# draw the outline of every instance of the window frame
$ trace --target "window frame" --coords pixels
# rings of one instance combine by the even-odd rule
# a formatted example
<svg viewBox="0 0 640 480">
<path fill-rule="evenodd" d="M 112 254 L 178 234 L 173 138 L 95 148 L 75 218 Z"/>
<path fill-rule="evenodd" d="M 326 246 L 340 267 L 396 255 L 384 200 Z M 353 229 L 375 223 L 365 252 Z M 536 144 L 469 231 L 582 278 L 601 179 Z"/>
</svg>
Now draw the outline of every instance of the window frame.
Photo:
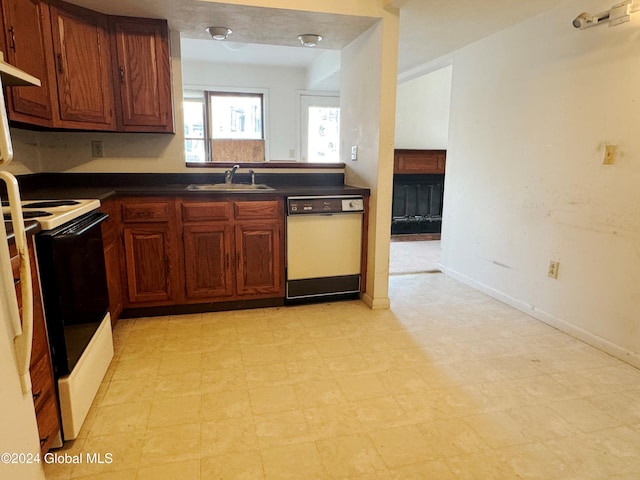
<svg viewBox="0 0 640 480">
<path fill-rule="evenodd" d="M 209 136 L 208 116 L 206 112 L 208 108 L 208 101 L 206 95 L 200 96 L 195 96 L 195 91 L 185 91 L 183 94 L 183 104 L 190 101 L 196 103 L 194 102 L 202 103 L 204 115 L 203 122 L 203 137 L 192 137 L 185 134 L 184 138 L 185 144 L 184 148 L 185 154 L 185 159 L 186 163 L 206 163 L 211 162 L 211 146 Z M 205 142 L 204 143 L 205 162 L 193 162 L 186 159 L 186 142 L 189 140 L 196 140 Z M 191 96 L 187 96 L 186 93 L 191 93 Z M 196 92 L 200 94 L 205 92 Z"/>
<path fill-rule="evenodd" d="M 195 98 L 199 98 L 204 99 L 204 104 L 205 112 L 203 122 L 205 137 L 205 161 L 196 163 L 208 164 L 225 163 L 213 161 L 211 146 L 212 139 L 209 122 L 210 102 L 210 98 L 211 94 L 221 94 L 227 96 L 262 96 L 262 140 L 264 141 L 265 163 L 270 160 L 269 151 L 269 93 L 268 89 L 259 88 L 227 87 L 220 87 L 208 85 L 183 85 L 183 101 Z M 186 141 L 192 137 L 185 137 L 185 143 L 184 150 L 186 154 Z M 185 162 L 192 164 L 197 162 Z"/>
</svg>

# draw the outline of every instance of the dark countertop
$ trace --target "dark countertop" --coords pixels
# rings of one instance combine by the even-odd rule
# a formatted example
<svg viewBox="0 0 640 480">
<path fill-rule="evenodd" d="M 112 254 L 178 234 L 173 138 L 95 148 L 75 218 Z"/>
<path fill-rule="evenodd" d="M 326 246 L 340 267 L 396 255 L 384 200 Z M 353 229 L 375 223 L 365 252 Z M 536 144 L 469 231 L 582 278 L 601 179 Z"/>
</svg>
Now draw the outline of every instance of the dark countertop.
<svg viewBox="0 0 640 480">
<path fill-rule="evenodd" d="M 150 196 L 177 195 L 188 197 L 208 196 L 212 197 L 247 196 L 276 196 L 287 197 L 291 196 L 324 195 L 367 195 L 371 192 L 368 188 L 346 185 L 298 186 L 274 186 L 274 190 L 263 190 L 235 192 L 231 191 L 197 191 L 187 190 L 187 184 L 170 184 L 166 185 L 114 186 L 97 187 L 49 187 L 23 191 L 22 196 L 23 200 L 58 199 L 79 199 L 92 198 L 104 200 L 115 195 L 125 196 L 130 195 L 146 195 Z"/>
</svg>

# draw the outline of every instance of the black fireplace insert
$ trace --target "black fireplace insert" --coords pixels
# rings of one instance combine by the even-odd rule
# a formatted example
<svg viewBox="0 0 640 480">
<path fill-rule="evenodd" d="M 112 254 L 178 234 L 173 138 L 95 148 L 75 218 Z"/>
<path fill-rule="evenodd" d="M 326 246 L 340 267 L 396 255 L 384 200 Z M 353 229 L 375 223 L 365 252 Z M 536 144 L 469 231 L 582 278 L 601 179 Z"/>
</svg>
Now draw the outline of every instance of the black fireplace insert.
<svg viewBox="0 0 640 480">
<path fill-rule="evenodd" d="M 401 234 L 418 234 L 429 233 L 441 233 L 443 196 L 444 174 L 395 174 L 393 184 L 392 223 L 391 231 L 392 235 Z"/>
</svg>

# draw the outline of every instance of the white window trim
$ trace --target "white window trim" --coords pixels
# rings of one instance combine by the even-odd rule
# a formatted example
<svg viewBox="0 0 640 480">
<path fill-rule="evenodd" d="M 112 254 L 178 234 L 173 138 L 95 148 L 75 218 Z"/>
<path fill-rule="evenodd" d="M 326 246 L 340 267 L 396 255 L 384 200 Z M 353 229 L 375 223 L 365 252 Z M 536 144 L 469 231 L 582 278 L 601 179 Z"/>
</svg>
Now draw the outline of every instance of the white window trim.
<svg viewBox="0 0 640 480">
<path fill-rule="evenodd" d="M 297 106 L 296 106 L 298 114 L 297 125 L 298 129 L 297 134 L 297 139 L 298 161 L 304 163 L 308 162 L 302 159 L 307 155 L 303 150 L 307 145 L 303 145 L 303 120 L 302 106 L 303 102 L 302 97 L 308 96 L 313 97 L 328 97 L 340 99 L 340 92 L 317 91 L 307 90 L 298 90 L 297 101 Z M 308 125 L 304 125 L 305 129 Z"/>
</svg>

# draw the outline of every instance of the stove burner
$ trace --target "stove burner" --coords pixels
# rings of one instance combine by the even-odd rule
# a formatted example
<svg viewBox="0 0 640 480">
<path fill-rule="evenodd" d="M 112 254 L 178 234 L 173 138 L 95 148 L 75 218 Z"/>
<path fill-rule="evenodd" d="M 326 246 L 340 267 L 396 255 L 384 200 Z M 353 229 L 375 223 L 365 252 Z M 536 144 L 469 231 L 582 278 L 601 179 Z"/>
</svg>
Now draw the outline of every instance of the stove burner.
<svg viewBox="0 0 640 480">
<path fill-rule="evenodd" d="M 23 211 L 23 217 L 24 219 L 28 219 L 40 217 L 45 217 L 50 216 L 53 214 L 48 212 L 42 211 Z M 6 212 L 3 216 L 5 221 L 11 221 L 11 214 Z"/>
<path fill-rule="evenodd" d="M 80 202 L 73 200 L 45 200 L 47 201 L 42 201 L 31 203 L 25 204 L 21 207 L 26 208 L 39 208 L 56 207 L 65 206 L 78 205 Z"/>
</svg>

